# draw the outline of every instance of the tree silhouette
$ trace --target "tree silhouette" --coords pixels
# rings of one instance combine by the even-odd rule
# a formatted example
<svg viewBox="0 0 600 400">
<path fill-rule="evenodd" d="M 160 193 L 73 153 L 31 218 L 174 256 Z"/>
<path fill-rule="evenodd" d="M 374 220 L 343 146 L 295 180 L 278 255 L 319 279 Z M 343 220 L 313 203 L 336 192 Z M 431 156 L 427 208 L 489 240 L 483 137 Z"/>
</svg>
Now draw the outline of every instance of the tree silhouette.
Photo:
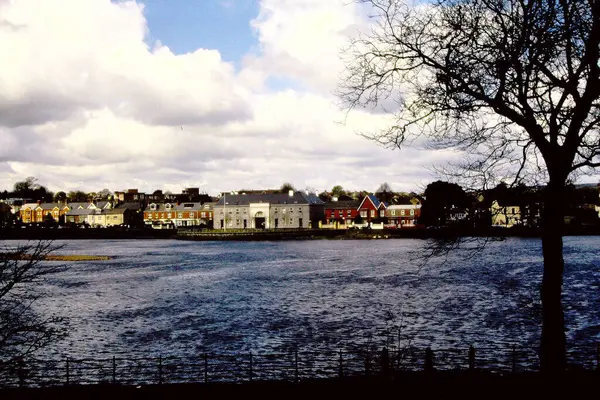
<svg viewBox="0 0 600 400">
<path fill-rule="evenodd" d="M 66 201 L 67 197 L 66 193 L 63 191 L 59 191 L 55 193 L 54 197 L 54 201 L 57 202 L 62 202 Z"/>
<path fill-rule="evenodd" d="M 331 195 L 339 198 L 341 196 L 346 194 L 346 192 L 341 185 L 336 185 L 332 188 L 331 193 Z"/>
<path fill-rule="evenodd" d="M 461 186 L 456 184 L 442 181 L 436 181 L 427 185 L 424 195 L 426 199 L 423 205 L 420 220 L 419 222 L 427 226 L 444 226 L 448 224 L 450 215 L 453 210 L 464 210 L 468 208 L 470 204 L 469 198 Z"/>
<path fill-rule="evenodd" d="M 4 364 L 10 364 L 24 356 L 28 355 L 62 337 L 66 334 L 66 320 L 50 313 L 40 314 L 35 312 L 32 306 L 41 296 L 40 287 L 46 277 L 59 271 L 64 268 L 42 262 L 58 248 L 50 242 L 41 241 L 32 244 L 12 246 L 4 246 L 0 251 L 0 367 Z"/>
<path fill-rule="evenodd" d="M 280 193 L 288 193 L 290 190 L 295 191 L 295 187 L 290 183 L 289 182 L 284 182 L 279 190 Z"/>
<path fill-rule="evenodd" d="M 481 188 L 498 182 L 498 177 L 513 176 L 516 182 L 529 173 L 536 173 L 546 185 L 543 195 L 542 246 L 544 269 L 541 286 L 542 326 L 540 349 L 540 365 L 543 372 L 563 372 L 566 367 L 566 345 L 564 315 L 561 301 L 564 269 L 563 244 L 565 185 L 567 180 L 600 165 L 600 135 L 598 129 L 600 118 L 600 0 L 436 0 L 415 6 L 400 0 L 359 0 L 370 5 L 372 18 L 378 21 L 370 34 L 360 36 L 351 43 L 346 53 L 347 76 L 343 77 L 339 93 L 347 108 L 374 107 L 395 112 L 395 121 L 385 130 L 364 135 L 386 146 L 401 147 L 417 136 L 428 138 L 431 146 L 464 152 L 461 177 L 473 179 Z"/>
<path fill-rule="evenodd" d="M 395 195 L 390 185 L 386 182 L 383 182 L 379 187 L 375 193 L 376 196 L 379 200 L 389 204 L 393 200 Z"/>
</svg>

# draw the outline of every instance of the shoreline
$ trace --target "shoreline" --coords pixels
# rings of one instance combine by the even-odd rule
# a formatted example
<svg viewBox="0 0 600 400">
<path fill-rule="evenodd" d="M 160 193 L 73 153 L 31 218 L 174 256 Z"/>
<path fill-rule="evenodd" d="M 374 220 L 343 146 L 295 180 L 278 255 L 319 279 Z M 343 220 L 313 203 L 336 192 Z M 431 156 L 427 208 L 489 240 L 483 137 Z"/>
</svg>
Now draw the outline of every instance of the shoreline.
<svg viewBox="0 0 600 400">
<path fill-rule="evenodd" d="M 462 237 L 486 237 L 505 238 L 510 237 L 541 238 L 541 232 L 540 228 L 515 227 L 509 228 L 488 227 L 484 228 L 439 228 L 433 229 L 415 228 L 372 230 L 341 230 L 319 229 L 269 230 L 245 230 L 231 231 L 188 229 L 157 230 L 150 228 L 90 228 L 86 229 L 74 228 L 28 228 L 24 229 L 14 228 L 0 228 L 0 240 L 66 240 L 89 239 L 168 239 L 202 241 L 221 241 L 225 240 L 240 241 L 270 241 L 293 240 L 371 240 L 394 239 L 431 239 L 450 240 Z M 566 226 L 563 236 L 591 236 L 600 235 L 600 226 Z"/>
</svg>

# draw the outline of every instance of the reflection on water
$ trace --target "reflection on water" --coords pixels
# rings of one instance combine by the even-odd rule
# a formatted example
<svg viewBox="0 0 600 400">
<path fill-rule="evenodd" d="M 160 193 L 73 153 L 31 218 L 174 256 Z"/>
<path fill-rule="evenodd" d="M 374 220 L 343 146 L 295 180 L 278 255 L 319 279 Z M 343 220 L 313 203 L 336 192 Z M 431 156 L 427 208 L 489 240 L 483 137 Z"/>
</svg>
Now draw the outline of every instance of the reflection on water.
<svg viewBox="0 0 600 400">
<path fill-rule="evenodd" d="M 46 287 L 48 295 L 39 306 L 40 310 L 65 315 L 71 320 L 72 334 L 47 353 L 82 357 L 120 354 L 185 356 L 199 352 L 265 352 L 284 351 L 296 345 L 305 350 L 334 349 L 385 343 L 391 331 L 402 325 L 400 336 L 416 345 L 438 348 L 506 345 L 514 343 L 536 346 L 539 333 L 539 306 L 537 288 L 542 271 L 541 244 L 537 239 L 512 239 L 490 244 L 474 258 L 466 260 L 460 251 L 421 267 L 412 259 L 423 252 L 427 243 L 422 240 L 397 240 L 367 241 L 221 242 L 187 242 L 167 240 L 95 240 L 67 241 L 61 253 L 115 256 L 113 260 L 71 263 L 71 269 L 52 278 Z M 565 303 L 569 340 L 578 344 L 595 343 L 600 337 L 600 279 L 599 237 L 565 238 Z M 397 340 L 397 329 L 392 336 Z"/>
</svg>

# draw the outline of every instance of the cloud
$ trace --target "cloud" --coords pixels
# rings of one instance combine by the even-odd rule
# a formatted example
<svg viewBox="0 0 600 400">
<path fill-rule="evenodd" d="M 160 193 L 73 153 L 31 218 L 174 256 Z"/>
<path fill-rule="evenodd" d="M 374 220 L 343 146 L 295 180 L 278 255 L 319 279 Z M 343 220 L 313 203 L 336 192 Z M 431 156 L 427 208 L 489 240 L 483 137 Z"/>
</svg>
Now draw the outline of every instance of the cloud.
<svg viewBox="0 0 600 400">
<path fill-rule="evenodd" d="M 261 58 L 247 58 L 247 67 L 267 71 L 272 75 L 294 79 L 312 90 L 327 93 L 333 90 L 344 67 L 340 54 L 348 44 L 348 38 L 366 26 L 365 14 L 358 4 L 344 0 L 261 0 L 259 15 L 251 23 L 257 33 L 261 50 Z"/>
<path fill-rule="evenodd" d="M 10 1 L 0 0 L 0 60 L 11 60 L 0 64 L 0 188 L 11 189 L 14 182 L 31 175 L 53 190 L 119 190 L 136 187 L 149 192 L 158 189 L 177 191 L 184 187 L 196 186 L 212 194 L 225 190 L 274 188 L 289 180 L 299 188 L 310 186 L 322 190 L 340 184 L 349 189 L 374 190 L 385 180 L 398 190 L 412 190 L 428 177 L 427 159 L 453 157 L 428 151 L 390 152 L 356 133 L 380 129 L 390 122 L 388 115 L 359 110 L 348 115 L 339 110 L 332 93 L 343 65 L 337 56 L 347 37 L 365 25 L 364 13 L 356 4 L 341 0 L 261 0 L 259 14 L 252 22 L 260 46 L 245 55 L 240 69 L 222 60 L 218 49 L 201 49 L 177 56 L 159 42 L 148 44 L 149 31 L 142 2 L 97 0 Z"/>
<path fill-rule="evenodd" d="M 0 124 L 9 127 L 38 124 L 68 118 L 79 109 L 110 108 L 116 113 L 125 117 L 135 118 L 150 125 L 177 125 L 195 123 L 221 124 L 231 120 L 249 118 L 250 110 L 245 91 L 236 81 L 234 67 L 222 61 L 217 50 L 199 49 L 193 53 L 176 56 L 166 47 L 159 44 L 151 50 L 144 40 L 148 32 L 141 3 L 129 2 L 114 3 L 98 0 L 60 0 L 49 2 L 26 0 L 12 3 L 4 3 L 0 15 L 0 52 L 2 59 L 11 61 L 0 66 Z"/>
</svg>

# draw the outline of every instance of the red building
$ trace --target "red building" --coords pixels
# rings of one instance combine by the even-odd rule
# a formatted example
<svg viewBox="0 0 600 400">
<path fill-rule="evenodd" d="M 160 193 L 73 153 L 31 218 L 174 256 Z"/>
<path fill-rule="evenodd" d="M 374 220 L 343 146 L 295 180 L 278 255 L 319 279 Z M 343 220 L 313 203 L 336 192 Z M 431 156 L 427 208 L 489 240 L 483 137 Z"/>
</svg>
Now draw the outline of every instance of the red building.
<svg viewBox="0 0 600 400">
<path fill-rule="evenodd" d="M 325 205 L 325 214 L 326 224 L 335 224 L 337 228 L 343 228 L 354 223 L 359 216 L 363 223 L 370 223 L 381 218 L 385 217 L 386 204 L 378 200 L 373 194 L 369 194 L 361 200 L 339 201 L 331 201 Z"/>
<path fill-rule="evenodd" d="M 339 201 L 335 200 L 325 204 L 325 216 L 326 224 L 335 224 L 342 227 L 349 224 L 359 215 L 358 208 L 361 202 L 360 200 Z"/>
<path fill-rule="evenodd" d="M 362 201 L 358 208 L 359 215 L 361 216 L 364 222 L 370 223 L 377 219 L 385 218 L 385 211 L 387 207 L 385 203 L 378 200 L 375 195 L 369 193 Z"/>
</svg>

